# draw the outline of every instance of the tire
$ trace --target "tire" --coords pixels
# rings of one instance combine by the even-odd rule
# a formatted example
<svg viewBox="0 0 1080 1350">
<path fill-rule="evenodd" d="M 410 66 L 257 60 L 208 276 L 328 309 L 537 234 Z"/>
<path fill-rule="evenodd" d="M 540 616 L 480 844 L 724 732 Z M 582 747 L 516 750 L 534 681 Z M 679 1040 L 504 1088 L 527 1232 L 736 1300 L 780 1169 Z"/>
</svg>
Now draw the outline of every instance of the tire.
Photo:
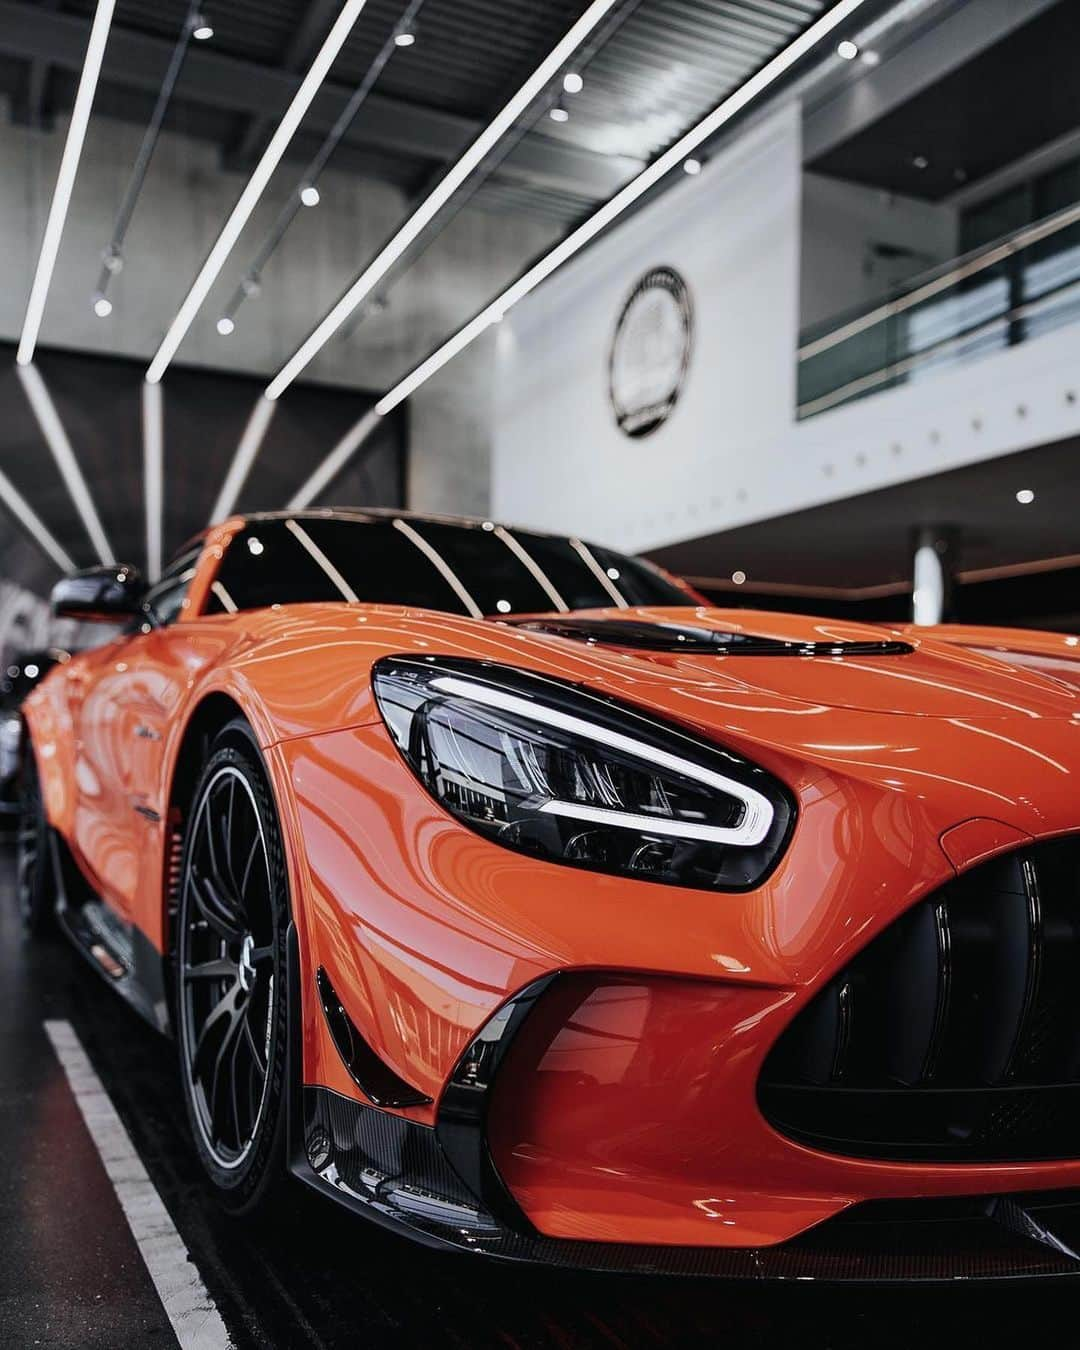
<svg viewBox="0 0 1080 1350">
<path fill-rule="evenodd" d="M 198 1156 L 225 1209 L 242 1215 L 271 1204 L 285 1183 L 288 992 L 286 938 L 290 916 L 288 881 L 280 828 L 260 754 L 246 722 L 231 722 L 216 739 L 195 790 L 186 826 L 179 885 L 174 977 L 176 1026 L 182 1089 Z"/>
<path fill-rule="evenodd" d="M 55 911 L 55 895 L 50 864 L 48 826 L 34 751 L 29 739 L 25 736 L 18 778 L 19 808 L 16 841 L 16 893 L 21 920 L 27 933 L 33 936 L 43 936 L 53 926 Z"/>
</svg>

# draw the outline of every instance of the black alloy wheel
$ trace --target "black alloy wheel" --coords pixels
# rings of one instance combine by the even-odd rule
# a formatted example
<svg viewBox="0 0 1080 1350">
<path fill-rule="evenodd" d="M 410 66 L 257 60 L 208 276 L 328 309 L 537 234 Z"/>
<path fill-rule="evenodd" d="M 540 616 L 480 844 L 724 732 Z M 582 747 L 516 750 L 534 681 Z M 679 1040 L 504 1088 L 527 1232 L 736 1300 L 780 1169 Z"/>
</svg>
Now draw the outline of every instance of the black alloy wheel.
<svg viewBox="0 0 1080 1350">
<path fill-rule="evenodd" d="M 28 738 L 25 734 L 18 779 L 19 807 L 16 840 L 16 894 L 21 919 L 27 932 L 38 936 L 50 926 L 53 917 L 54 898 L 50 875 L 48 829 L 35 755 Z"/>
<path fill-rule="evenodd" d="M 245 723 L 236 722 L 220 735 L 198 783 L 188 818 L 180 883 L 176 949 L 176 1018 L 185 1101 L 201 1161 L 227 1207 L 242 1213 L 267 1199 L 284 1173 L 284 1081 L 287 1034 L 286 932 L 289 919 L 288 885 L 280 831 L 258 750 Z"/>
</svg>

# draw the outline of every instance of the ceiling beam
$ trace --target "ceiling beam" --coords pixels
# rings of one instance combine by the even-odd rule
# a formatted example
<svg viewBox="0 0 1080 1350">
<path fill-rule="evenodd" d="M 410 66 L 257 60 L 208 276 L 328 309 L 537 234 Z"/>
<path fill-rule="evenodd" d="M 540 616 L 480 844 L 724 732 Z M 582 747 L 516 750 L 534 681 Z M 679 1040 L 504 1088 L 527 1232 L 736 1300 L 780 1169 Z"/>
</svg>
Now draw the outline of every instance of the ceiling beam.
<svg viewBox="0 0 1080 1350">
<path fill-rule="evenodd" d="M 216 52 L 191 50 L 178 82 L 175 98 L 257 118 L 277 117 L 292 99 L 300 82 L 299 74 Z M 483 127 L 477 119 L 421 107 L 374 91 L 346 138 L 346 144 L 375 146 L 386 152 L 438 162 L 455 160 Z M 527 136 L 499 166 L 499 178 L 571 192 L 591 200 L 606 200 L 642 166 L 630 157 L 602 155 L 562 144 L 551 137 Z M 14 0 L 0 0 L 0 54 L 31 60 L 48 60 L 56 68 L 72 71 L 81 69 L 90 24 L 82 18 Z M 170 41 L 114 25 L 101 77 L 104 84 L 155 94 L 162 81 L 174 44 Z M 317 96 L 305 120 L 306 133 L 328 133 L 353 92 L 349 86 L 327 82 Z"/>
<path fill-rule="evenodd" d="M 39 129 L 48 129 L 51 125 L 51 118 L 47 100 L 49 82 L 50 62 L 43 58 L 36 58 L 29 61 L 18 93 L 12 102 L 12 118 L 16 123 Z M 41 8 L 55 12 L 60 6 L 60 0 L 44 0 Z"/>
<path fill-rule="evenodd" d="M 281 60 L 281 68 L 285 71 L 295 73 L 305 69 L 318 44 L 321 36 L 325 35 L 339 10 L 339 0 L 311 0 L 290 39 Z M 227 166 L 250 170 L 273 121 L 263 115 L 246 118 L 226 154 Z"/>
</svg>

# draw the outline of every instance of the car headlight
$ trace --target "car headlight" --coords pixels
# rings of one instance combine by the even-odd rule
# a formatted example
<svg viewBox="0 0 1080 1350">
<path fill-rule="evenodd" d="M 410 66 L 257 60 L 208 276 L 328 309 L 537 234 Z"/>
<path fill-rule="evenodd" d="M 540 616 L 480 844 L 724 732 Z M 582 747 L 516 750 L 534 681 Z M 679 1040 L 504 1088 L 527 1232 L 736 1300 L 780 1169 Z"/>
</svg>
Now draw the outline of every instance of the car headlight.
<svg viewBox="0 0 1080 1350">
<path fill-rule="evenodd" d="M 377 704 L 399 750 L 430 794 L 465 825 L 505 846 L 557 862 L 677 885 L 737 891 L 758 885 L 778 859 L 794 822 L 794 802 L 785 788 L 760 767 L 612 700 L 563 682 L 490 663 L 446 658 L 383 658 L 374 668 L 373 681 Z"/>
</svg>

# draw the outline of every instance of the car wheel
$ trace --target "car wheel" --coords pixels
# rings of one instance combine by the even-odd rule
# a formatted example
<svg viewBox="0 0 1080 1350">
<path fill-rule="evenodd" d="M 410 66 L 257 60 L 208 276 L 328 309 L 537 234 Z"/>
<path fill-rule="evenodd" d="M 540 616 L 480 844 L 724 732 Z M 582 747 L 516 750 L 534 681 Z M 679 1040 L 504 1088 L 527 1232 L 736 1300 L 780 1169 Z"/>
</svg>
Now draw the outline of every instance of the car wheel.
<svg viewBox="0 0 1080 1350">
<path fill-rule="evenodd" d="M 46 931 L 52 923 L 54 911 L 54 895 L 49 864 L 48 828 L 35 756 L 28 739 L 25 744 L 18 778 L 19 806 L 16 847 L 16 893 L 21 918 L 26 931 L 37 936 Z"/>
<path fill-rule="evenodd" d="M 271 1199 L 285 1175 L 285 1076 L 287 1052 L 286 934 L 290 915 L 287 874 L 280 829 L 259 753 L 246 723 L 234 722 L 218 738 L 196 788 L 186 828 L 180 879 L 175 951 L 176 1016 L 182 1083 L 188 1114 L 200 1159 L 226 1208 L 244 1214 Z"/>
</svg>

